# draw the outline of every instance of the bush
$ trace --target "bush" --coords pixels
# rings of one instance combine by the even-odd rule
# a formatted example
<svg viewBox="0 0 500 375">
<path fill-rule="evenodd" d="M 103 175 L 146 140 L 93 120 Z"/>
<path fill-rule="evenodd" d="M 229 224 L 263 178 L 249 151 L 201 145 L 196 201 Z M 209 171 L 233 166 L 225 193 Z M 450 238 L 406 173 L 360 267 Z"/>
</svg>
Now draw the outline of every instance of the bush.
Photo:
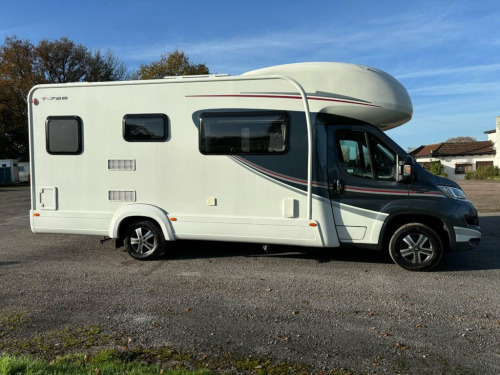
<svg viewBox="0 0 500 375">
<path fill-rule="evenodd" d="M 432 161 L 429 168 L 429 172 L 434 175 L 442 176 L 443 177 L 447 177 L 447 173 L 444 172 L 444 167 L 441 163 L 441 161 L 437 160 L 439 161 Z"/>
<path fill-rule="evenodd" d="M 470 180 L 477 180 L 496 179 L 500 179 L 500 168 L 496 166 L 488 166 L 484 167 L 480 167 L 475 171 L 466 172 L 465 179 Z"/>
</svg>

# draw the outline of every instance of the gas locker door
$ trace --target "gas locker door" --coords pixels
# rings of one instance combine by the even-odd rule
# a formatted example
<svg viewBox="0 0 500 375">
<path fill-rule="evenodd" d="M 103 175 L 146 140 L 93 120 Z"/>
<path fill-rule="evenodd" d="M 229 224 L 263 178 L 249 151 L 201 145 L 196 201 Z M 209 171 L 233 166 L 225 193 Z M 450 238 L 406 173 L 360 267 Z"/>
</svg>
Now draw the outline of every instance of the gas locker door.
<svg viewBox="0 0 500 375">
<path fill-rule="evenodd" d="M 339 126 L 333 125 L 328 127 L 328 168 L 329 194 L 340 243 L 378 244 L 380 240 L 380 235 L 384 222 L 390 214 L 398 211 L 408 197 L 408 185 L 397 182 L 397 164 L 398 158 L 396 152 L 387 145 L 390 141 L 384 134 L 369 126 L 356 125 L 350 126 Z"/>
</svg>

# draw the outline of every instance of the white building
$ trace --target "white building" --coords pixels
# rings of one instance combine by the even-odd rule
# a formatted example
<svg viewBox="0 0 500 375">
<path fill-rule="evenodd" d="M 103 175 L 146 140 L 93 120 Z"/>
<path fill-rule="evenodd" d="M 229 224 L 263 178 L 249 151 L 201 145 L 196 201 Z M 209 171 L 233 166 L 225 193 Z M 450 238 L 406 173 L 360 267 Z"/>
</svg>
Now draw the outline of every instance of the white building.
<svg viewBox="0 0 500 375">
<path fill-rule="evenodd" d="M 416 161 L 427 169 L 432 161 L 440 161 L 443 166 L 449 178 L 459 180 L 464 179 L 466 172 L 477 170 L 480 167 L 484 167 L 494 165 L 500 167 L 500 153 L 495 152 L 500 146 L 500 116 L 497 116 L 495 129 L 490 131 L 485 132 L 488 136 L 488 141 L 463 142 L 457 143 L 443 142 L 435 144 L 421 146 L 409 153 L 416 159 Z"/>
<path fill-rule="evenodd" d="M 18 165 L 19 178 L 19 182 L 29 182 L 30 178 L 30 163 L 28 162 L 19 162 Z"/>
<path fill-rule="evenodd" d="M 6 184 L 10 184 L 19 182 L 18 164 L 17 160 L 13 159 L 2 159 L 0 162 L 0 185 Z"/>
<path fill-rule="evenodd" d="M 496 126 L 494 130 L 484 132 L 488 135 L 488 140 L 494 143 L 494 146 L 495 150 L 500 150 L 500 116 L 496 116 Z M 494 159 L 494 165 L 500 167 L 500 152 L 497 152 Z"/>
</svg>

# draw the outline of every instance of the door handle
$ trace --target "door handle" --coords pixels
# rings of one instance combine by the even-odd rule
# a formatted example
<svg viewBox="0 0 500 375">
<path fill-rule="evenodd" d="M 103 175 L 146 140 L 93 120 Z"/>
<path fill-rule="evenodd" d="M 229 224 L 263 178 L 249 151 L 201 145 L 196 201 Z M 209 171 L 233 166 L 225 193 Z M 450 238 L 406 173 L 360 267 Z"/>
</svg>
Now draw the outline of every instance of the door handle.
<svg viewBox="0 0 500 375">
<path fill-rule="evenodd" d="M 345 184 L 343 180 L 337 179 L 339 180 L 333 180 L 333 181 L 330 185 L 330 189 L 332 190 L 334 194 L 342 194 L 345 190 Z"/>
</svg>

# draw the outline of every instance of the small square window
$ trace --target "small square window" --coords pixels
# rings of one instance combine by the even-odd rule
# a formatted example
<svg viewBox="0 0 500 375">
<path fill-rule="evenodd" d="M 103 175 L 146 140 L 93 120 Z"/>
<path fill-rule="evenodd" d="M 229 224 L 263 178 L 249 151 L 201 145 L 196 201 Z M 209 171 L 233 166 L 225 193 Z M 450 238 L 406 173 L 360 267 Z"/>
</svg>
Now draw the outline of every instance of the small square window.
<svg viewBox="0 0 500 375">
<path fill-rule="evenodd" d="M 131 114 L 125 116 L 123 119 L 123 136 L 126 141 L 133 142 L 161 142 L 166 140 L 168 135 L 167 132 L 167 128 L 168 120 L 166 115 L 162 114 Z"/>
<path fill-rule="evenodd" d="M 455 174 L 465 174 L 468 172 L 472 172 L 472 164 L 468 163 L 464 164 L 456 164 L 455 167 Z"/>
<path fill-rule="evenodd" d="M 82 121 L 80 117 L 76 116 L 55 116 L 53 117 L 48 117 L 46 121 L 46 149 L 49 154 L 58 155 L 58 154 L 65 155 L 76 155 L 82 153 Z"/>
</svg>

